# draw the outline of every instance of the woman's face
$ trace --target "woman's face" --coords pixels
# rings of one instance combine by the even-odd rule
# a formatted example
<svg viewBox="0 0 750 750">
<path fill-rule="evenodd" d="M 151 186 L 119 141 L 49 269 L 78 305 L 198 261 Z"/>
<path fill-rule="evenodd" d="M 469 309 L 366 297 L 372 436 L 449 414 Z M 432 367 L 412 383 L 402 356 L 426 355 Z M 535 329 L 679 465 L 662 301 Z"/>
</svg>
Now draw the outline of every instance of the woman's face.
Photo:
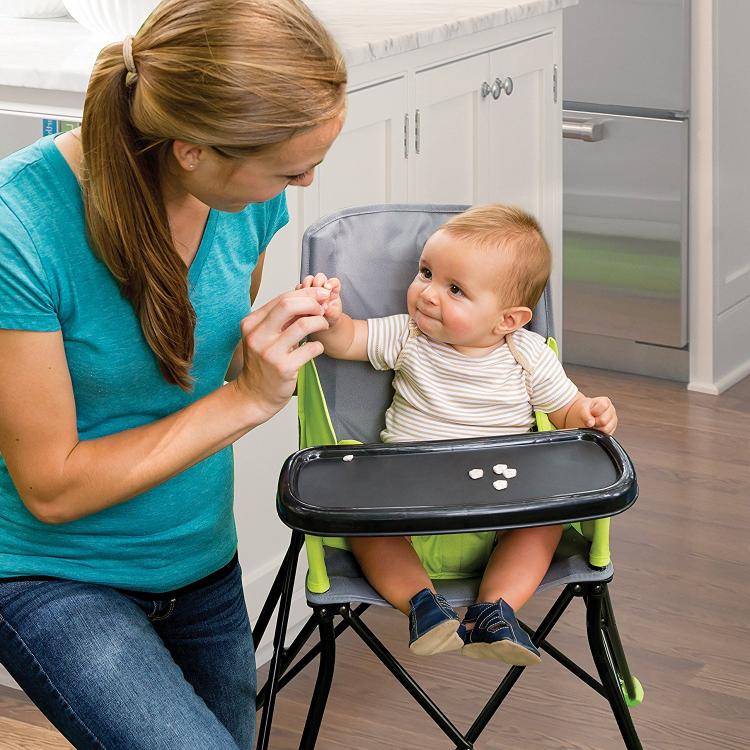
<svg viewBox="0 0 750 750">
<path fill-rule="evenodd" d="M 258 154 L 239 159 L 229 159 L 210 149 L 179 141 L 174 142 L 169 172 L 175 195 L 187 192 L 209 207 L 228 212 L 239 212 L 251 203 L 260 203 L 273 198 L 290 185 L 306 187 L 313 182 L 315 166 L 320 164 L 343 126 L 345 112 L 343 108 L 339 115 L 307 131 Z"/>
</svg>

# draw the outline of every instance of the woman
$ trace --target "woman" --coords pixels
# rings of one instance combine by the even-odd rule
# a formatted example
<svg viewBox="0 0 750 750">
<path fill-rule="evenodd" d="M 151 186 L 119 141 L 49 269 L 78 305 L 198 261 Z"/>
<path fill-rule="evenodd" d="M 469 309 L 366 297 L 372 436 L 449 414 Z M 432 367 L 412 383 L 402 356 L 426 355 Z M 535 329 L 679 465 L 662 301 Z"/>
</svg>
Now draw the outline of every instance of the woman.
<svg viewBox="0 0 750 750">
<path fill-rule="evenodd" d="M 319 343 L 296 346 L 307 335 L 326 327 L 321 290 L 307 289 L 284 294 L 248 315 L 261 278 L 264 247 L 288 218 L 283 191 L 287 185 L 307 186 L 342 125 L 346 75 L 340 51 L 319 23 L 299 0 L 164 0 L 135 36 L 101 51 L 87 91 L 81 131 L 43 139 L 0 163 L 0 660 L 32 699 L 76 748 L 250 749 L 253 740 L 255 683 L 253 644 L 241 586 L 233 518 L 231 443 L 278 412 L 292 395 L 298 368 L 322 351 Z"/>
</svg>

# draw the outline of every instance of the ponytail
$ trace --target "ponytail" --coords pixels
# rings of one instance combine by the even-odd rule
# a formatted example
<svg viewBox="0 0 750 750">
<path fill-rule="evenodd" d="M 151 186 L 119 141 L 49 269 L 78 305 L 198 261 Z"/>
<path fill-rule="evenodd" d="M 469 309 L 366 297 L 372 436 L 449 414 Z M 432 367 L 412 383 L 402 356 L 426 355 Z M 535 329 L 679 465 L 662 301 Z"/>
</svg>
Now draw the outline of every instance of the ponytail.
<svg viewBox="0 0 750 750">
<path fill-rule="evenodd" d="M 86 94 L 81 138 L 84 156 L 82 183 L 86 222 L 92 246 L 118 282 L 123 295 L 132 305 L 139 319 L 144 337 L 155 355 L 164 378 L 187 391 L 191 385 L 189 371 L 194 349 L 194 331 L 196 316 L 189 298 L 186 266 L 174 247 L 159 182 L 159 164 L 169 142 L 164 142 L 160 148 L 146 150 L 130 119 L 131 95 L 138 77 L 128 72 L 123 57 L 123 44 L 108 45 L 100 54 Z M 153 151 L 162 151 L 154 159 Z M 126 76 L 134 79 L 126 84 Z"/>
</svg>

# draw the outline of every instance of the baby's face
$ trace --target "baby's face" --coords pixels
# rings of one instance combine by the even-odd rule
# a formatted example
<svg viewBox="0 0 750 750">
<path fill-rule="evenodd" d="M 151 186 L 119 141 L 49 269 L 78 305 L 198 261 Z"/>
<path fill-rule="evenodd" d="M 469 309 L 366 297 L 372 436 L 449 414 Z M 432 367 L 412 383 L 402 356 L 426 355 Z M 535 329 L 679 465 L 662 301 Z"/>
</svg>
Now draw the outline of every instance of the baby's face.
<svg viewBox="0 0 750 750">
<path fill-rule="evenodd" d="M 429 238 L 421 255 L 418 272 L 407 292 L 407 306 L 409 314 L 423 332 L 431 338 L 456 346 L 469 347 L 490 347 L 503 338 L 496 330 L 505 306 L 501 297 L 503 269 L 503 254 L 477 247 L 473 242 L 455 238 L 440 230 Z"/>
</svg>

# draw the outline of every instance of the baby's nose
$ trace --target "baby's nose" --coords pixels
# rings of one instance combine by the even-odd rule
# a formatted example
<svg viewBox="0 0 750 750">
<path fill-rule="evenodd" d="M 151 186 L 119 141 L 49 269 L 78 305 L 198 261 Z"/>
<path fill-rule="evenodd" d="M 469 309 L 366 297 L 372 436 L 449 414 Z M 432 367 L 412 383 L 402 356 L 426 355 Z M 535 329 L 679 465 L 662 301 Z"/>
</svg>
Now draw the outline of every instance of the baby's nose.
<svg viewBox="0 0 750 750">
<path fill-rule="evenodd" d="M 421 296 L 423 300 L 432 304 L 436 303 L 436 295 L 434 290 L 431 285 L 427 285 L 421 292 Z"/>
</svg>

